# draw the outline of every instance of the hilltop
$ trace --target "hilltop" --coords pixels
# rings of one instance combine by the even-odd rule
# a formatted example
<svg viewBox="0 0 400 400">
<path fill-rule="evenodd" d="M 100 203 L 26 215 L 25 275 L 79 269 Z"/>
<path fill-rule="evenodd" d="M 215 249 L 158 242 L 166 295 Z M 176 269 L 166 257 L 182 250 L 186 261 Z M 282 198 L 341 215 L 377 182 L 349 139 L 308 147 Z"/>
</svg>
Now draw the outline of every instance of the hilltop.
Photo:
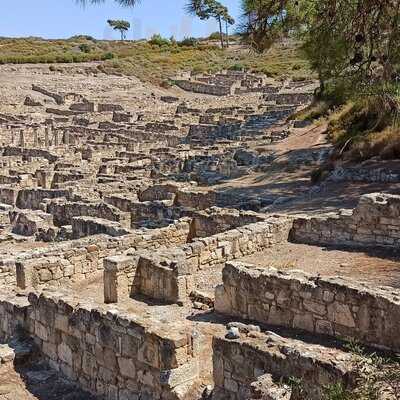
<svg viewBox="0 0 400 400">
<path fill-rule="evenodd" d="M 172 42 L 165 39 L 161 39 L 150 41 L 110 41 L 98 40 L 85 36 L 77 36 L 64 40 L 49 40 L 38 38 L 24 38 L 18 39 L 0 38 L 0 64 L 23 64 L 28 63 L 51 64 L 50 69 L 61 71 L 62 67 L 58 64 L 96 61 L 98 63 L 90 70 L 94 72 L 98 71 L 109 74 L 119 74 L 138 77 L 142 82 L 149 82 L 167 85 L 169 78 L 179 71 L 207 72 L 214 73 L 223 69 L 245 69 L 263 73 L 270 77 L 281 78 L 289 77 L 300 80 L 310 77 L 311 73 L 308 63 L 302 55 L 300 43 L 295 41 L 287 41 L 281 42 L 272 47 L 270 51 L 262 55 L 255 54 L 247 47 L 241 45 L 237 37 L 231 37 L 231 47 L 223 50 L 218 46 L 218 42 L 206 39 L 195 41 Z"/>
</svg>

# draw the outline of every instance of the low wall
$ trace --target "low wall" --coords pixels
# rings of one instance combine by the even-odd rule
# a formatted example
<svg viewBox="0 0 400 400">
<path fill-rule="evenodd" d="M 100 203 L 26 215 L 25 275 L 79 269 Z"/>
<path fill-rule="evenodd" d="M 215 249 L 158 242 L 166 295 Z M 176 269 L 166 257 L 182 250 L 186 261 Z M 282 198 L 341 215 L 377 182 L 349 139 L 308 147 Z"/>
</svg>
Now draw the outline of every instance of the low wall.
<svg viewBox="0 0 400 400">
<path fill-rule="evenodd" d="M 192 235 L 197 238 L 202 237 L 207 237 L 250 224 L 262 221 L 266 219 L 265 215 L 254 213 L 256 212 L 242 211 L 234 209 L 226 209 L 214 207 L 203 211 L 192 213 L 193 220 L 192 223 Z"/>
<path fill-rule="evenodd" d="M 400 196 L 378 193 L 362 195 L 356 208 L 339 214 L 330 214 L 325 216 L 315 217 L 301 217 L 295 219 L 291 233 L 291 240 L 300 243 L 330 245 L 343 245 L 363 247 L 372 246 L 381 246 L 395 248 L 400 248 Z"/>
<path fill-rule="evenodd" d="M 106 219 L 81 216 L 83 217 L 74 217 L 72 220 L 72 235 L 73 239 L 77 239 L 85 237 L 99 234 L 103 234 L 114 237 L 118 237 L 126 235 L 132 232 L 125 228 L 121 223 L 112 221 Z"/>
<path fill-rule="evenodd" d="M 330 278 L 324 279 L 297 271 L 286 273 L 272 269 L 259 269 L 239 263 L 227 263 L 223 271 L 223 285 L 217 287 L 215 297 L 215 310 L 220 313 L 262 323 L 298 329 L 317 334 L 354 338 L 366 344 L 395 351 L 400 351 L 400 291 L 390 287 L 371 289 L 369 285 L 339 278 Z"/>
<path fill-rule="evenodd" d="M 9 146 L 4 148 L 2 155 L 5 156 L 20 156 L 24 158 L 36 158 L 45 159 L 49 161 L 49 163 L 55 163 L 59 158 L 57 155 L 43 149 L 31 148 L 15 147 Z"/>
<path fill-rule="evenodd" d="M 265 95 L 264 98 L 267 101 L 275 101 L 277 105 L 288 104 L 297 104 L 301 105 L 304 104 L 311 103 L 315 95 L 308 93 L 301 93 L 295 92 L 293 93 L 270 93 Z"/>
<path fill-rule="evenodd" d="M 163 247 L 176 246 L 186 243 L 189 233 L 190 219 L 183 219 L 167 227 L 149 231 L 145 230 L 138 230 L 131 234 L 118 238 L 112 238 L 100 235 L 86 239 L 77 240 L 66 243 L 54 245 L 41 251 L 36 250 L 20 254 L 15 259 L 17 270 L 17 283 L 20 288 L 39 287 L 43 285 L 53 284 L 60 285 L 73 278 L 78 279 L 86 279 L 99 271 L 103 270 L 103 260 L 108 257 L 122 253 L 127 250 L 150 249 L 154 250 Z"/>
<path fill-rule="evenodd" d="M 106 303 L 118 303 L 120 295 L 121 297 L 141 295 L 156 300 L 166 303 L 178 304 L 182 305 L 187 302 L 194 287 L 194 276 L 189 264 L 186 262 L 185 255 L 179 248 L 173 248 L 175 249 L 155 252 L 141 251 L 136 252 L 133 256 L 117 256 L 104 259 L 104 298 Z"/>
<path fill-rule="evenodd" d="M 354 371 L 354 355 L 332 349 L 328 351 L 324 347 L 295 340 L 284 339 L 272 333 L 249 336 L 242 334 L 240 339 L 229 340 L 219 336 L 213 338 L 213 371 L 215 386 L 212 400 L 242 400 L 255 399 L 253 384 L 261 378 L 269 375 L 268 387 L 264 387 L 265 391 L 269 391 L 281 396 L 267 396 L 266 399 L 276 399 L 319 400 L 324 398 L 324 388 L 330 385 L 341 383 L 346 388 L 354 387 L 356 375 Z M 284 384 L 294 379 L 301 382 L 301 397 L 291 396 L 291 390 L 287 385 L 285 390 Z"/>
<path fill-rule="evenodd" d="M 174 205 L 179 207 L 192 208 L 199 210 L 210 208 L 216 204 L 216 200 L 217 196 L 216 192 L 212 191 L 203 192 L 198 190 L 185 189 L 183 190 L 178 190 L 176 194 L 175 201 Z"/>
<path fill-rule="evenodd" d="M 32 90 L 35 91 L 36 91 L 46 96 L 53 98 L 58 105 L 61 105 L 65 103 L 65 96 L 62 95 L 54 92 L 50 92 L 50 91 L 44 88 L 33 84 L 32 86 Z"/>
<path fill-rule="evenodd" d="M 161 249 L 154 252 L 138 251 L 132 256 L 124 259 L 120 262 L 111 261 L 113 267 L 105 269 L 104 290 L 106 299 L 110 298 L 115 300 L 109 302 L 118 302 L 118 294 L 125 290 L 127 281 L 132 290 L 129 295 L 138 294 L 163 302 L 181 304 L 187 302 L 194 287 L 195 274 L 199 270 L 250 254 L 260 251 L 273 245 L 287 240 L 291 225 L 291 220 L 284 217 L 275 218 L 271 217 L 264 222 L 249 224 L 242 228 L 232 230 L 206 238 L 200 238 L 189 244 L 177 246 L 169 249 Z M 110 263 L 107 258 L 104 263 Z M 130 267 L 126 270 L 126 264 Z M 107 293 L 111 293 L 110 297 Z"/>
<path fill-rule="evenodd" d="M 400 183 L 400 174 L 397 168 L 381 167 L 377 165 L 368 168 L 364 168 L 359 166 L 352 168 L 338 168 L 333 171 L 326 179 L 327 181 L 336 182 L 354 182 L 377 183 L 375 182 L 384 183 Z"/>
<path fill-rule="evenodd" d="M 292 219 L 285 217 L 269 217 L 264 221 L 247 225 L 205 238 L 200 238 L 189 244 L 180 247 L 186 253 L 188 262 L 197 270 L 214 265 L 219 264 L 261 251 L 278 243 L 287 242 L 292 223 Z"/>
<path fill-rule="evenodd" d="M 170 251 L 164 257 L 162 253 L 156 255 L 152 254 L 144 254 L 140 256 L 136 272 L 133 281 L 132 292 L 139 294 L 168 303 L 173 303 L 182 304 L 188 300 L 189 295 L 194 287 L 194 278 L 192 272 L 185 262 L 185 254 L 178 251 L 174 252 Z"/>
<path fill-rule="evenodd" d="M 15 285 L 16 283 L 16 273 L 15 260 L 11 259 L 4 259 L 0 260 L 0 286 Z"/>
<path fill-rule="evenodd" d="M 15 206 L 17 199 L 18 193 L 18 189 L 14 188 L 13 185 L 9 185 L 11 186 L 1 186 L 0 189 L 0 203 Z"/>
<path fill-rule="evenodd" d="M 174 82 L 177 86 L 184 90 L 196 93 L 206 94 L 218 96 L 225 96 L 233 94 L 233 86 L 221 86 L 206 84 L 201 82 L 178 80 Z"/>
<path fill-rule="evenodd" d="M 52 292 L 40 296 L 30 293 L 28 302 L 26 298 L 0 297 L 0 337 L 4 340 L 23 330 L 33 338 L 41 354 L 50 365 L 80 387 L 107 400 L 120 400 L 140 398 L 163 399 L 177 399 L 198 377 L 199 366 L 196 358 L 195 341 L 190 325 L 181 323 L 149 321 L 138 316 L 119 313 L 106 306 L 100 308 L 88 303 L 82 304 L 82 299 L 66 297 L 63 293 Z"/>
<path fill-rule="evenodd" d="M 16 201 L 16 207 L 23 209 L 40 209 L 40 206 L 44 199 L 65 198 L 69 199 L 71 193 L 67 190 L 51 189 L 45 189 L 37 188 L 35 189 L 23 189 L 19 191 Z"/>
</svg>

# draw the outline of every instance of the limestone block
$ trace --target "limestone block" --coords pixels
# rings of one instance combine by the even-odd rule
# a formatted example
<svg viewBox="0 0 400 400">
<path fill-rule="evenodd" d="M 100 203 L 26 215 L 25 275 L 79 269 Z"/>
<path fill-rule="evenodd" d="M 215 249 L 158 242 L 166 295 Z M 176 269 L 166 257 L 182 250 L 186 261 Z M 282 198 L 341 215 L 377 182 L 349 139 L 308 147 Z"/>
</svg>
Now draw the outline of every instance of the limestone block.
<svg viewBox="0 0 400 400">
<path fill-rule="evenodd" d="M 353 329 L 356 325 L 352 314 L 348 305 L 339 302 L 335 302 L 327 306 L 328 314 L 328 319 L 333 322 L 337 324 L 345 326 Z"/>
<path fill-rule="evenodd" d="M 118 357 L 118 364 L 121 375 L 128 378 L 135 379 L 136 375 L 136 367 L 134 361 L 131 359 L 122 357 Z"/>
</svg>

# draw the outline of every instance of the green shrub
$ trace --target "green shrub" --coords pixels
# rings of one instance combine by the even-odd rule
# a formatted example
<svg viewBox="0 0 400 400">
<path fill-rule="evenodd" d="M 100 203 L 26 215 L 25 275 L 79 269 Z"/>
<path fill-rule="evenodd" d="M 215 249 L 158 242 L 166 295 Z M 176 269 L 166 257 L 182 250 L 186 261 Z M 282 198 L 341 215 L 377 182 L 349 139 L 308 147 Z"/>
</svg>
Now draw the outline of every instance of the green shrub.
<svg viewBox="0 0 400 400">
<path fill-rule="evenodd" d="M 85 43 L 83 43 L 79 45 L 79 48 L 81 52 L 86 53 L 90 53 L 91 49 L 91 47 L 87 44 Z"/>
<path fill-rule="evenodd" d="M 109 60 L 114 59 L 115 55 L 111 52 L 106 52 L 108 53 L 104 53 L 101 58 L 103 60 Z"/>
<path fill-rule="evenodd" d="M 67 40 L 74 41 L 85 40 L 94 42 L 98 41 L 95 38 L 89 35 L 76 35 L 71 37 Z"/>
<path fill-rule="evenodd" d="M 178 45 L 182 47 L 182 46 L 189 47 L 196 47 L 199 43 L 199 42 L 196 38 L 192 37 L 185 37 L 183 40 L 178 43 Z"/>
<path fill-rule="evenodd" d="M 210 34 L 208 38 L 210 40 L 220 40 L 220 32 L 214 32 Z"/>
<path fill-rule="evenodd" d="M 337 383 L 327 386 L 325 389 L 325 391 L 323 399 L 326 400 L 350 400 L 351 398 L 351 393 L 350 393 L 345 389 L 341 383 Z"/>
<path fill-rule="evenodd" d="M 159 46 L 159 47 L 172 45 L 171 44 L 170 40 L 167 39 L 162 37 L 160 34 L 154 34 L 149 41 L 150 44 Z"/>
<path fill-rule="evenodd" d="M 234 71 L 241 71 L 245 70 L 245 68 L 243 64 L 237 63 L 228 68 L 229 70 Z"/>
</svg>

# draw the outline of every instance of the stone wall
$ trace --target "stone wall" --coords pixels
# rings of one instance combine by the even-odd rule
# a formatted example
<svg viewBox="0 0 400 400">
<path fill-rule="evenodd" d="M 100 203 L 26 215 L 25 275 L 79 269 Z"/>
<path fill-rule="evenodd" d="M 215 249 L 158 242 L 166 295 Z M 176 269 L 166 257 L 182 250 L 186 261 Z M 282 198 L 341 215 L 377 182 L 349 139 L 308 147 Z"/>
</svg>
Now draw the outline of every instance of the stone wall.
<svg viewBox="0 0 400 400">
<path fill-rule="evenodd" d="M 369 168 L 364 168 L 359 166 L 355 168 L 344 168 L 340 167 L 335 169 L 326 179 L 327 181 L 336 182 L 354 182 L 377 183 L 375 182 L 384 183 L 400 183 L 400 175 L 397 170 L 389 167 L 385 167 L 373 166 Z"/>
<path fill-rule="evenodd" d="M 122 260 L 121 264 L 112 267 L 104 282 L 105 293 L 114 293 L 118 298 L 118 293 L 125 290 L 127 280 L 128 286 L 133 288 L 129 295 L 140 294 L 149 298 L 169 303 L 183 304 L 188 300 L 194 287 L 194 279 L 197 271 L 234 259 L 257 252 L 281 242 L 287 241 L 291 225 L 291 220 L 284 217 L 277 218 L 271 217 L 262 222 L 247 225 L 241 228 L 230 230 L 210 237 L 197 239 L 190 243 L 150 252 L 146 251 L 138 251 L 130 258 Z M 109 282 L 113 281 L 114 288 L 110 289 Z M 131 267 L 126 270 L 125 265 L 129 265 Z"/>
<path fill-rule="evenodd" d="M 16 203 L 17 198 L 18 194 L 18 189 L 15 188 L 13 184 L 9 186 L 4 186 L 0 187 L 0 203 L 3 203 L 9 205 L 13 205 L 13 207 Z"/>
<path fill-rule="evenodd" d="M 286 273 L 272 269 L 258 269 L 238 263 L 227 263 L 223 271 L 223 285 L 216 287 L 215 310 L 220 313 L 268 324 L 288 327 L 308 331 L 315 334 L 354 338 L 369 345 L 396 351 L 400 351 L 400 338 L 398 334 L 400 327 L 400 290 L 387 287 L 372 289 L 369 285 L 339 278 L 321 278 L 296 271 Z"/>
<path fill-rule="evenodd" d="M 252 397 L 255 391 L 254 385 L 258 380 L 267 378 L 268 386 L 264 386 L 263 390 L 266 397 L 261 398 L 270 400 L 274 399 L 319 400 L 324 398 L 324 388 L 330 385 L 341 383 L 344 388 L 350 388 L 354 386 L 356 376 L 353 363 L 354 355 L 333 349 L 328 352 L 324 347 L 313 344 L 283 338 L 272 333 L 262 334 L 258 332 L 249 335 L 241 334 L 239 339 L 231 340 L 218 336 L 213 338 L 213 370 L 215 387 L 212 400 L 243 400 L 256 399 L 260 397 Z M 292 389 L 287 385 L 291 379 L 301 382 L 301 395 L 297 397 Z"/>
<path fill-rule="evenodd" d="M 106 219 L 91 217 L 82 216 L 80 217 L 74 217 L 72 220 L 72 238 L 77 239 L 85 237 L 94 235 L 103 234 L 114 237 L 118 237 L 128 235 L 132 231 L 125 228 L 121 223 L 107 220 Z"/>
<path fill-rule="evenodd" d="M 191 292 L 194 286 L 194 277 L 190 265 L 186 263 L 185 254 L 178 248 L 155 252 L 150 252 L 145 250 L 136 252 L 133 256 L 117 256 L 104 259 L 104 298 L 106 303 L 118 303 L 120 297 L 134 297 L 138 295 L 162 302 L 182 305 L 188 301 Z"/>
<path fill-rule="evenodd" d="M 33 84 L 32 86 L 32 90 L 40 93 L 44 95 L 52 98 L 55 100 L 56 104 L 61 105 L 65 103 L 65 99 L 64 96 L 54 92 L 52 92 L 42 87 Z"/>
<path fill-rule="evenodd" d="M 194 270 L 202 269 L 208 267 L 261 251 L 278 243 L 286 242 L 292 225 L 291 219 L 284 217 L 269 217 L 265 221 L 247 225 L 208 237 L 199 239 L 180 247 L 186 253 L 188 262 L 193 266 Z"/>
<path fill-rule="evenodd" d="M 70 196 L 70 192 L 67 190 L 49 189 L 45 189 L 38 188 L 34 189 L 23 189 L 19 191 L 16 201 L 16 207 L 23 209 L 40 209 L 42 203 L 44 199 L 50 199 L 59 198 L 63 197 L 68 199 Z"/>
<path fill-rule="evenodd" d="M 173 82 L 179 87 L 184 90 L 196 93 L 206 94 L 218 96 L 225 96 L 233 94 L 233 86 L 227 86 L 213 85 L 200 82 L 192 81 L 178 80 Z"/>
<path fill-rule="evenodd" d="M 83 216 L 97 218 L 105 219 L 110 221 L 119 222 L 124 228 L 131 228 L 130 213 L 122 212 L 112 205 L 102 202 L 94 202 L 90 203 L 80 202 L 67 202 L 63 199 L 55 199 L 57 200 L 48 201 L 46 207 L 46 212 L 54 216 L 54 222 L 56 226 L 70 225 L 75 217 Z"/>
<path fill-rule="evenodd" d="M 1 259 L 0 262 L 0 285 L 3 286 L 12 285 L 12 286 L 16 284 L 16 273 L 15 260 L 11 259 Z"/>
<path fill-rule="evenodd" d="M 157 300 L 168 303 L 172 303 L 183 304 L 188 298 L 194 286 L 194 278 L 192 272 L 185 259 L 185 253 L 177 251 L 169 251 L 168 254 L 159 253 L 155 255 L 150 253 L 141 255 L 139 259 L 137 269 L 133 281 L 133 285 L 132 292 L 138 294 Z"/>
<path fill-rule="evenodd" d="M 40 149 L 25 148 L 21 147 L 16 147 L 8 146 L 3 149 L 2 156 L 20 156 L 26 158 L 34 158 L 45 159 L 49 161 L 49 163 L 54 163 L 60 158 L 56 155 L 46 150 Z"/>
<path fill-rule="evenodd" d="M 379 193 L 362 195 L 357 206 L 354 210 L 347 210 L 337 214 L 331 214 L 315 217 L 301 217 L 295 219 L 291 236 L 291 240 L 300 243 L 330 245 L 343 245 L 363 247 L 374 246 L 381 246 L 395 248 L 400 248 L 400 196 Z"/>
<path fill-rule="evenodd" d="M 286 104 L 296 104 L 300 105 L 304 104 L 311 103 L 314 97 L 313 94 L 307 93 L 299 93 L 293 92 L 295 93 L 272 93 L 264 95 L 264 99 L 267 101 L 272 101 L 277 102 L 275 103 L 279 105 Z"/>
<path fill-rule="evenodd" d="M 191 230 L 192 235 L 197 238 L 202 237 L 207 237 L 240 227 L 265 220 L 267 216 L 252 212 L 240 211 L 233 209 L 225 209 L 214 207 L 203 211 L 192 213 L 193 218 Z"/>
<path fill-rule="evenodd" d="M 203 191 L 192 189 L 183 189 L 185 190 L 180 190 L 176 193 L 175 204 L 177 206 L 188 208 L 193 208 L 199 210 L 210 208 L 216 204 L 217 196 L 216 192 L 212 191 L 203 192 Z"/>
<path fill-rule="evenodd" d="M 9 260 L 16 262 L 17 270 L 17 284 L 21 288 L 39 287 L 45 285 L 61 285 L 71 279 L 85 279 L 99 271 L 103 270 L 103 260 L 108 257 L 122 253 L 127 250 L 150 249 L 158 249 L 162 247 L 176 246 L 186 243 L 189 234 L 190 224 L 190 219 L 183 219 L 167 227 L 149 231 L 145 230 L 138 230 L 129 235 L 118 238 L 100 235 L 91 238 L 71 241 L 64 244 L 57 244 L 41 251 L 40 249 L 19 254 L 15 260 Z"/>
<path fill-rule="evenodd" d="M 107 306 L 100 307 L 77 298 L 68 297 L 64 293 L 49 292 L 40 296 L 30 292 L 29 299 L 3 295 L 0 299 L 0 337 L 4 340 L 23 330 L 32 337 L 41 354 L 50 365 L 80 387 L 107 400 L 122 400 L 139 398 L 164 399 L 179 399 L 178 393 L 183 393 L 198 377 L 199 366 L 196 358 L 195 339 L 189 326 L 181 323 L 149 321 L 137 316 L 115 311 Z"/>
</svg>

